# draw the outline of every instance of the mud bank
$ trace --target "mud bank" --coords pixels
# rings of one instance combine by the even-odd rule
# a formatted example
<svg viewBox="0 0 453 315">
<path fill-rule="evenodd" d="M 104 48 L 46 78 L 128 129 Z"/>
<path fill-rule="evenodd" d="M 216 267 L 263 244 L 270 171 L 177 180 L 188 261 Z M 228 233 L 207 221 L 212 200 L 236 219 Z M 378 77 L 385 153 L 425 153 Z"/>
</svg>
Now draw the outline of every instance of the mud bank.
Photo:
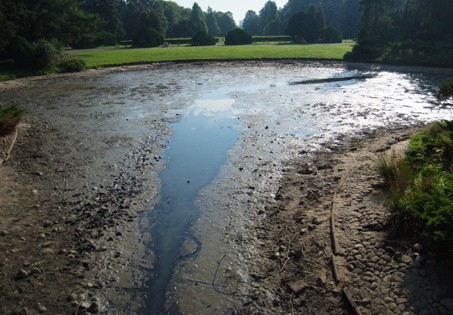
<svg viewBox="0 0 453 315">
<path fill-rule="evenodd" d="M 1 84 L 0 100 L 23 104 L 27 112 L 25 123 L 20 127 L 18 141 L 8 161 L 1 166 L 0 249 L 5 254 L 0 260 L 0 309 L 2 313 L 141 313 L 149 294 L 147 284 L 154 271 L 157 259 L 149 231 L 156 223 L 148 218 L 159 199 L 160 185 L 158 173 L 166 166 L 162 158 L 174 131 L 173 127 L 196 101 L 219 91 L 231 98 L 229 112 L 236 121 L 226 128 L 237 128 L 240 134 L 214 180 L 199 192 L 196 202 L 203 212 L 189 232 L 202 246 L 189 237 L 183 241 L 180 256 L 191 258 L 178 260 L 166 294 L 166 308 L 186 314 L 235 312 L 271 313 L 348 311 L 342 292 L 344 286 L 363 311 L 378 313 L 386 306 L 396 314 L 404 307 L 408 312 L 442 310 L 450 304 L 443 288 L 433 289 L 437 282 L 430 275 L 425 286 L 433 299 L 416 306 L 412 295 L 399 287 L 417 255 L 393 245 L 370 247 L 385 241 L 384 231 L 368 231 L 368 224 L 385 225 L 380 219 L 384 213 L 373 187 L 378 179 L 372 173 L 368 164 L 361 165 L 357 176 L 352 168 L 344 183 L 347 213 L 337 216 L 340 254 L 337 258 L 341 285 L 334 282 L 329 267 L 331 257 L 327 219 L 328 206 L 332 201 L 332 193 L 348 167 L 341 162 L 355 153 L 359 161 L 407 137 L 410 130 L 392 132 L 398 126 L 416 125 L 452 113 L 432 109 L 435 105 L 429 92 L 433 85 L 447 75 L 449 71 L 401 73 L 399 69 L 380 72 L 370 64 L 353 68 L 345 64 L 276 62 L 170 64 L 100 71 L 71 76 L 26 80 Z M 361 80 L 322 80 L 370 71 L 376 74 Z M 418 249 L 421 260 L 417 273 L 428 275 L 428 261 Z M 288 84 L 307 80 L 315 83 L 299 85 Z M 388 271 L 381 260 L 392 266 Z M 371 290 L 354 290 L 366 286 Z M 385 127 L 387 131 L 374 132 Z"/>
</svg>

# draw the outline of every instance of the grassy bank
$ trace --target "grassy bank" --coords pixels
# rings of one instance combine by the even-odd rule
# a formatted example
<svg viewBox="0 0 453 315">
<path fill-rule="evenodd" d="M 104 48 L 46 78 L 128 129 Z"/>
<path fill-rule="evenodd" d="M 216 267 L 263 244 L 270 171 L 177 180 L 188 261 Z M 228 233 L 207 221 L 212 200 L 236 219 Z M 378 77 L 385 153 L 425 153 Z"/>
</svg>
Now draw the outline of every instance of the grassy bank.
<svg viewBox="0 0 453 315">
<path fill-rule="evenodd" d="M 411 138 L 409 147 L 403 159 L 398 159 L 394 156 L 389 157 L 384 155 L 378 158 L 376 165 L 378 170 L 385 180 L 387 201 L 392 212 L 391 223 L 394 232 L 422 242 L 428 247 L 443 254 L 453 250 L 453 122 L 436 122 Z"/>
<path fill-rule="evenodd" d="M 113 48 L 107 49 L 81 50 L 72 53 L 86 61 L 87 67 L 101 67 L 130 64 L 150 63 L 155 62 L 178 61 L 222 60 L 276 59 L 315 59 L 338 60 L 343 59 L 344 54 L 352 50 L 352 44 L 331 44 L 303 45 L 280 45 L 257 45 L 235 46 L 181 47 L 133 49 L 117 49 Z"/>
</svg>

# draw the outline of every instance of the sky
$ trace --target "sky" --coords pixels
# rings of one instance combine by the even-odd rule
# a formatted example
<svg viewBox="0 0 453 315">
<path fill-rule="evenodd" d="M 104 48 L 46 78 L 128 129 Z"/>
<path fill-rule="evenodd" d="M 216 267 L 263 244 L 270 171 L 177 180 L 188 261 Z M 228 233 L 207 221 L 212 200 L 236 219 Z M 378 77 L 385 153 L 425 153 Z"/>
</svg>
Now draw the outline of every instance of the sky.
<svg viewBox="0 0 453 315">
<path fill-rule="evenodd" d="M 245 15 L 248 10 L 253 10 L 258 14 L 263 7 L 267 0 L 171 0 L 182 6 L 190 9 L 195 1 L 205 13 L 209 5 L 214 11 L 218 11 L 225 12 L 229 11 L 233 13 L 233 17 L 238 25 L 239 21 L 244 19 Z M 282 7 L 286 4 L 288 0 L 274 0 L 278 8 Z"/>
</svg>

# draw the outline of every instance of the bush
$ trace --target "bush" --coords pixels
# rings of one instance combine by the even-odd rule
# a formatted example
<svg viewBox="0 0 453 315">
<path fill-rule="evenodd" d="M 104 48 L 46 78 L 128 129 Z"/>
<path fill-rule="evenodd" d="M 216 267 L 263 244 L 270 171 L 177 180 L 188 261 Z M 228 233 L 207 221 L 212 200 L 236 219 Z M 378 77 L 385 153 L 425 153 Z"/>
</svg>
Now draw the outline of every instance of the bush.
<svg viewBox="0 0 453 315">
<path fill-rule="evenodd" d="M 450 78 L 442 83 L 437 93 L 437 98 L 440 100 L 445 100 L 451 98 L 449 97 L 453 97 L 453 78 Z"/>
<path fill-rule="evenodd" d="M 3 136 L 8 134 L 14 131 L 22 116 L 23 110 L 19 108 L 16 106 L 5 107 L 1 105 L 0 106 L 0 136 Z"/>
<path fill-rule="evenodd" d="M 200 31 L 193 36 L 191 40 L 191 45 L 194 46 L 211 46 L 216 44 L 218 42 L 217 41 L 214 37 L 210 35 L 206 32 L 202 31 Z"/>
<path fill-rule="evenodd" d="M 328 27 L 324 29 L 323 43 L 341 43 L 342 41 L 342 36 L 339 31 L 335 28 L 331 27 Z"/>
<path fill-rule="evenodd" d="M 10 51 L 16 67 L 20 69 L 31 70 L 41 70 L 49 68 L 55 65 L 61 58 L 63 54 L 63 47 L 56 41 L 50 41 L 42 40 L 33 44 L 23 37 L 18 36 L 12 40 L 10 46 Z"/>
<path fill-rule="evenodd" d="M 84 60 L 77 58 L 70 58 L 65 60 L 64 60 L 60 63 L 57 66 L 60 72 L 66 73 L 83 71 L 86 67 L 86 63 Z"/>
<path fill-rule="evenodd" d="M 395 231 L 404 233 L 412 238 L 418 238 L 429 247 L 442 253 L 449 250 L 453 249 L 453 121 L 433 124 L 423 131 L 412 137 L 405 158 L 399 161 L 385 161 L 379 158 L 377 163 L 379 171 L 386 181 L 388 201 L 392 211 L 391 223 Z"/>
<path fill-rule="evenodd" d="M 251 44 L 252 42 L 252 36 L 242 29 L 240 28 L 236 28 L 228 33 L 225 38 L 225 45 L 244 45 Z"/>
<path fill-rule="evenodd" d="M 163 44 L 164 43 L 164 39 L 162 35 L 156 30 L 152 28 L 146 28 L 148 29 L 139 30 L 136 34 L 134 38 L 132 43 L 134 47 L 142 48 L 153 47 L 157 47 Z"/>
</svg>

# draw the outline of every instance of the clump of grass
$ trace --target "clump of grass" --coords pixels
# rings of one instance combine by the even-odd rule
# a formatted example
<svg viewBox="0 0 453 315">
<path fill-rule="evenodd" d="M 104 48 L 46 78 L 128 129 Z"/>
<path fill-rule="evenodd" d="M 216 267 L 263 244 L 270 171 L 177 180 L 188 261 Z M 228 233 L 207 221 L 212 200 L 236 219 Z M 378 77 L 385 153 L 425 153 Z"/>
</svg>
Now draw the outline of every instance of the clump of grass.
<svg viewBox="0 0 453 315">
<path fill-rule="evenodd" d="M 421 132 L 413 136 L 410 141 L 409 147 L 404 158 L 398 159 L 393 155 L 382 155 L 377 158 L 375 163 L 377 172 L 384 178 L 384 190 L 387 202 L 392 214 L 390 222 L 393 233 L 407 236 L 413 239 L 418 239 L 433 250 L 446 251 L 453 249 L 453 122 L 443 122 L 433 124 Z"/>
<path fill-rule="evenodd" d="M 0 136 L 3 136 L 8 134 L 14 131 L 20 120 L 22 116 L 23 112 L 23 110 L 19 108 L 19 107 L 15 105 L 7 107 L 2 105 L 0 105 Z"/>
</svg>

